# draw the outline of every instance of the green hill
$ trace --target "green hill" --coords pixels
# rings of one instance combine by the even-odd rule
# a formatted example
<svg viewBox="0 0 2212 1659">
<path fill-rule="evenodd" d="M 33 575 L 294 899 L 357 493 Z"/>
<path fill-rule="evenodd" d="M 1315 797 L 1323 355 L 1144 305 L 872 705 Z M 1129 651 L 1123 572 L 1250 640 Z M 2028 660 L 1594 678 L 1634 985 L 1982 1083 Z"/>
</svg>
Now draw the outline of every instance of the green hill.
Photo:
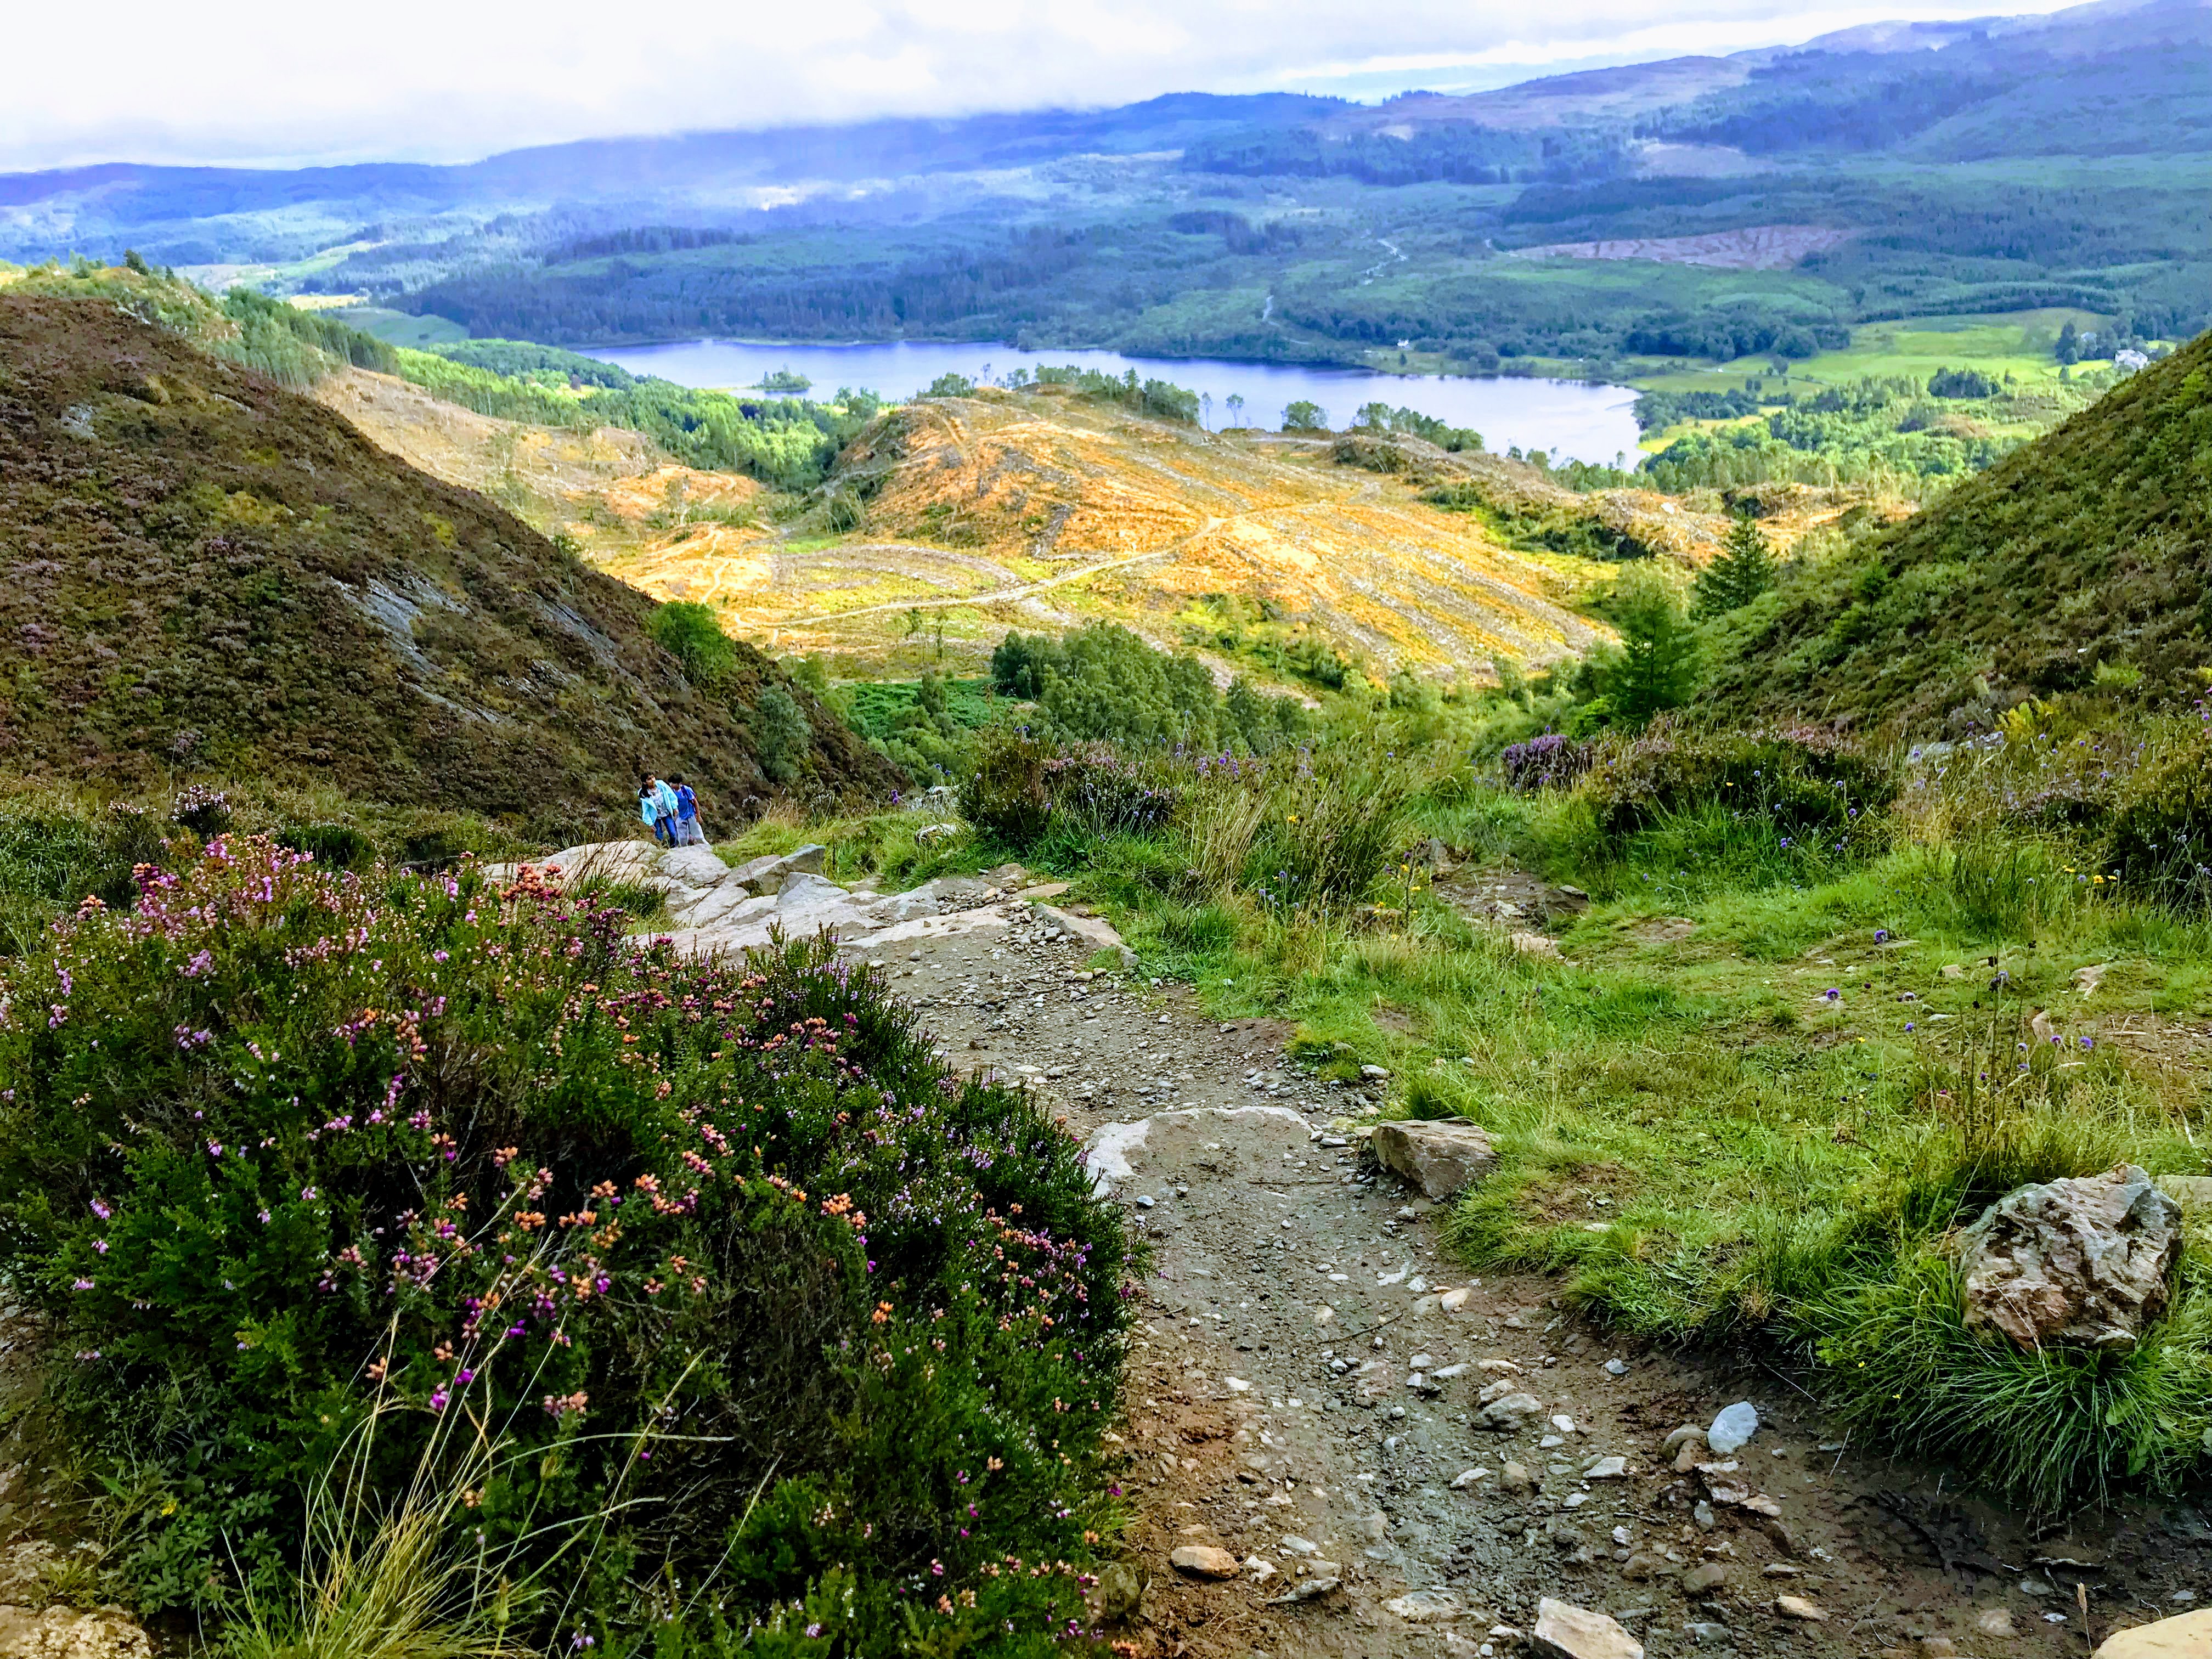
<svg viewBox="0 0 2212 1659">
<path fill-rule="evenodd" d="M 1918 734 L 1983 721 L 2021 700 L 2102 685 L 2153 703 L 2203 695 L 2212 659 L 2212 334 L 2137 374 L 2045 436 L 1964 483 L 1927 510 L 1852 552 L 1802 569 L 1736 624 L 1715 665 L 1706 708 L 1717 717 L 1844 718 L 1863 727 L 1898 724 Z"/>
<path fill-rule="evenodd" d="M 747 716 L 763 690 L 781 685 L 810 713 L 811 745 L 802 777 L 830 795 L 877 793 L 896 783 L 886 764 L 758 653 L 740 643 L 710 691 L 695 685 L 646 630 L 653 600 L 596 572 L 482 497 L 416 472 L 322 408 L 106 302 L 0 295 L 0 771 L 136 787 L 196 774 L 300 780 L 396 803 L 461 807 L 555 829 L 627 810 L 641 766 L 688 775 L 729 823 L 750 798 L 773 795 Z"/>
</svg>

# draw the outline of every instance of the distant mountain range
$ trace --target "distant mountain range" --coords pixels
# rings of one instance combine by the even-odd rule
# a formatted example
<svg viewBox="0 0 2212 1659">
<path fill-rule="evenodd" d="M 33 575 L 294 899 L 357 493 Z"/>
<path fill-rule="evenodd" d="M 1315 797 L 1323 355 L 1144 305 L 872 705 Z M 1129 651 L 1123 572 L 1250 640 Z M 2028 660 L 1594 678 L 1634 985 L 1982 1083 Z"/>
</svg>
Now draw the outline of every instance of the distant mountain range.
<svg viewBox="0 0 2212 1659">
<path fill-rule="evenodd" d="M 143 257 L 277 291 L 359 295 L 387 311 L 433 314 L 470 332 L 586 344 L 727 334 L 797 339 L 933 337 L 1375 364 L 1383 349 L 1423 353 L 1428 365 L 1484 369 L 1517 356 L 1601 364 L 1626 355 L 1732 357 L 1801 341 L 1832 342 L 1865 319 L 2070 307 L 2124 335 L 2185 337 L 2212 318 L 2212 6 L 2201 0 L 2102 0 L 2045 16 L 1866 26 L 1788 47 L 1590 70 L 1459 97 L 1413 92 L 1374 106 L 1297 94 L 1176 94 L 1123 107 L 588 141 L 511 152 L 462 166 L 379 164 L 284 170 L 107 165 L 0 177 L 0 258 Z M 1706 272 L 1714 237 L 1797 253 Z M 1643 260 L 1635 283 L 1593 261 Z"/>
</svg>

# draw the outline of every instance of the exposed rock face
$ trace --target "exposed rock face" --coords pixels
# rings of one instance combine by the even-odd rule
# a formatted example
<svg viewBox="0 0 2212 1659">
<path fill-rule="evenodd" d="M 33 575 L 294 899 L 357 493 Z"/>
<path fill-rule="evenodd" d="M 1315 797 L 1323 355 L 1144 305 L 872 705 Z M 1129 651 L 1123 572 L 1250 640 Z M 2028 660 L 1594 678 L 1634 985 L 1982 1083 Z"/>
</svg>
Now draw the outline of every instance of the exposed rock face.
<svg viewBox="0 0 2212 1659">
<path fill-rule="evenodd" d="M 1545 1596 L 1540 1601 L 1537 1618 L 1532 1634 L 1535 1651 L 1549 1659 L 1643 1659 L 1644 1647 L 1611 1616 Z"/>
<path fill-rule="evenodd" d="M 2123 1164 L 2109 1173 L 2023 1187 L 2001 1199 L 1960 1236 L 1960 1263 L 1966 1287 L 1966 1322 L 1970 1328 L 1995 1328 L 2026 1349 L 2055 1343 L 2123 1348 L 2136 1342 L 2144 1322 L 2161 1312 L 2168 1301 L 2170 1273 L 2181 1245 L 2181 1211 L 2139 1167 Z"/>
<path fill-rule="evenodd" d="M 1494 1147 L 1489 1135 L 1476 1125 L 1463 1121 L 1385 1121 L 1376 1126 L 1370 1142 L 1378 1159 L 1386 1167 L 1418 1185 L 1431 1201 L 1440 1201 L 1480 1178 L 1495 1161 Z"/>
</svg>

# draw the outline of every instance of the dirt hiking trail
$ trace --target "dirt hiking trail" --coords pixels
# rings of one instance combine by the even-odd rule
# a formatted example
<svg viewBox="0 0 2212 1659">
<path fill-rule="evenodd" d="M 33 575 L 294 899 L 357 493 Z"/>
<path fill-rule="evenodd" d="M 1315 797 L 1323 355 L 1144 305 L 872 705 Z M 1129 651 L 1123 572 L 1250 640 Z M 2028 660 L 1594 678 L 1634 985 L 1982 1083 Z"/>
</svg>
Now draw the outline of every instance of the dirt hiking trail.
<svg viewBox="0 0 2212 1659">
<path fill-rule="evenodd" d="M 1039 1089 L 1091 1143 L 1093 1174 L 1152 1246 L 1119 1430 L 1137 1522 L 1126 1540 L 1142 1601 L 1108 1627 L 1119 1652 L 1154 1656 L 1513 1655 L 1538 1651 L 1532 1640 L 1542 1597 L 1611 1615 L 1627 1645 L 1583 1643 L 1577 1657 L 1648 1653 L 2082 1656 L 2115 1630 L 2184 1612 L 2212 1587 L 2212 1522 L 2189 1506 L 2145 1507 L 2038 1530 L 1849 1439 L 1782 1375 L 1649 1350 L 1586 1325 L 1564 1309 L 1558 1281 L 1468 1273 L 1439 1249 L 1434 1207 L 1378 1167 L 1362 1140 L 1388 1081 L 1326 1085 L 1285 1060 L 1279 1024 L 1206 1020 L 1188 994 L 1109 969 L 1104 924 L 1058 908 L 1014 866 L 977 882 L 932 884 L 958 912 L 854 947 L 917 1006 L 947 1058 Z M 1754 1437 L 1725 1456 L 1674 1433 L 1744 1400 L 1759 1413 Z M 1132 1587 L 1110 1578 L 1100 1593 L 1116 1611 Z"/>
</svg>

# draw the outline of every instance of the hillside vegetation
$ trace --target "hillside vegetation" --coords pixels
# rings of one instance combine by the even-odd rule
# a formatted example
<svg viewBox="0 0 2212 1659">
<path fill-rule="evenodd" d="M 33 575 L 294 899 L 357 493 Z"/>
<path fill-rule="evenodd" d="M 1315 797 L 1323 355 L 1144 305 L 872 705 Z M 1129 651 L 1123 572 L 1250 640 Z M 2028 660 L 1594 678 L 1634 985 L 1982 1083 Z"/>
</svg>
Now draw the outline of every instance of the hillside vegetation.
<svg viewBox="0 0 2212 1659">
<path fill-rule="evenodd" d="M 749 647 L 735 647 L 714 685 L 696 685 L 647 632 L 652 601 L 598 573 L 487 501 L 401 465 L 326 410 L 117 306 L 0 292 L 0 763 L 14 773 L 140 783 L 184 772 L 309 778 L 375 799 L 450 805 L 559 825 L 625 810 L 641 767 L 688 771 L 729 805 L 773 793 L 746 714 L 781 675 Z M 830 793 L 879 788 L 889 774 L 838 721 L 817 710 L 811 770 Z"/>
<path fill-rule="evenodd" d="M 2046 436 L 1964 483 L 1915 517 L 1832 560 L 1807 562 L 1772 595 L 1744 612 L 1716 665 L 1710 707 L 1716 714 L 1905 724 L 1918 732 L 1994 720 L 2022 701 L 2093 688 L 2155 702 L 2203 696 L 2212 647 L 2212 334 L 2131 378 Z"/>
</svg>

